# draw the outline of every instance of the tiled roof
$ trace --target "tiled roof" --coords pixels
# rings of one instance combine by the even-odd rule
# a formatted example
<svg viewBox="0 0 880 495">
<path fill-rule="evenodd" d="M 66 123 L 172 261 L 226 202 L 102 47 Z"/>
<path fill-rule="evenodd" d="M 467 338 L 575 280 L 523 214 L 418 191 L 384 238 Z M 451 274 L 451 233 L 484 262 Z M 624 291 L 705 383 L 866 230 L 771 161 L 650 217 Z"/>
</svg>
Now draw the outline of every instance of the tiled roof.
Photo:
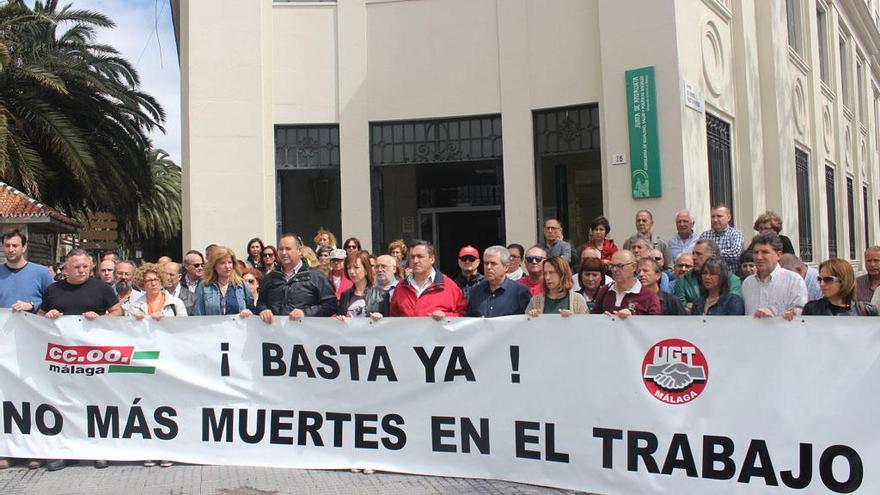
<svg viewBox="0 0 880 495">
<path fill-rule="evenodd" d="M 0 180 L 0 218 L 9 219 L 40 216 L 49 217 L 62 223 L 79 228 L 84 227 L 79 222 L 69 217 L 54 209 L 42 204 L 26 195 L 22 192 Z"/>
</svg>

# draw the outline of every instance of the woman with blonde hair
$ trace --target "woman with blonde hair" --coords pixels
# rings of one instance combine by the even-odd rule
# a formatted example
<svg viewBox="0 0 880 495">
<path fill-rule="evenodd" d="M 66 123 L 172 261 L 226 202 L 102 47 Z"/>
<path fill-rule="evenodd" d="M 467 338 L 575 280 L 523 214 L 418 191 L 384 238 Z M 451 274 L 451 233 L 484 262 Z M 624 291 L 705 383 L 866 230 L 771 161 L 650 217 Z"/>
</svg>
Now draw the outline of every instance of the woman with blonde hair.
<svg viewBox="0 0 880 495">
<path fill-rule="evenodd" d="M 237 314 L 243 318 L 250 316 L 254 308 L 253 298 L 251 291 L 236 270 L 237 259 L 233 250 L 224 246 L 217 246 L 212 251 L 205 266 L 202 283 L 196 290 L 195 315 L 224 315 Z"/>
<path fill-rule="evenodd" d="M 559 255 L 545 259 L 543 263 L 543 269 L 542 292 L 532 297 L 531 301 L 526 309 L 526 313 L 533 317 L 537 317 L 541 314 L 559 314 L 565 318 L 573 314 L 587 314 L 589 310 L 587 303 L 582 295 L 572 290 L 573 285 L 571 269 L 568 262 Z"/>
<path fill-rule="evenodd" d="M 313 239 L 317 251 L 317 248 L 324 246 L 332 248 L 336 247 L 336 240 L 335 235 L 331 232 L 321 227 L 316 233 L 315 237 Z"/>
<path fill-rule="evenodd" d="M 142 294 L 131 302 L 127 314 L 140 320 L 148 316 L 158 321 L 164 316 L 188 316 L 184 302 L 164 289 L 167 282 L 167 274 L 160 264 L 146 263 L 137 269 L 133 275 L 133 281 L 135 285 L 143 289 Z"/>
<path fill-rule="evenodd" d="M 302 256 L 305 260 L 309 268 L 313 268 L 319 265 L 319 260 L 316 252 L 307 246 L 302 246 L 301 249 Z"/>
</svg>

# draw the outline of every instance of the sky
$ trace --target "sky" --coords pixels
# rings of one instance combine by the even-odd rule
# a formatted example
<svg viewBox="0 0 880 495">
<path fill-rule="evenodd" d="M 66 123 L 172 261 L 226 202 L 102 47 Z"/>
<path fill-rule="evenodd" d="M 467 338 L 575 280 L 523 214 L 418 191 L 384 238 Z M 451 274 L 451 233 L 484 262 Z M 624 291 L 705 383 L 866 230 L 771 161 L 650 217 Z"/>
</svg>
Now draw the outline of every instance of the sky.
<svg viewBox="0 0 880 495">
<path fill-rule="evenodd" d="M 97 11 L 107 15 L 116 25 L 115 29 L 97 29 L 97 41 L 115 47 L 121 55 L 134 65 L 141 78 L 141 90 L 157 99 L 166 112 L 165 133 L 157 130 L 150 134 L 155 147 L 164 149 L 175 163 L 181 164 L 180 82 L 178 59 L 169 0 L 60 0 L 61 5 L 72 4 L 73 8 Z M 156 34 L 158 21 L 158 42 Z"/>
</svg>

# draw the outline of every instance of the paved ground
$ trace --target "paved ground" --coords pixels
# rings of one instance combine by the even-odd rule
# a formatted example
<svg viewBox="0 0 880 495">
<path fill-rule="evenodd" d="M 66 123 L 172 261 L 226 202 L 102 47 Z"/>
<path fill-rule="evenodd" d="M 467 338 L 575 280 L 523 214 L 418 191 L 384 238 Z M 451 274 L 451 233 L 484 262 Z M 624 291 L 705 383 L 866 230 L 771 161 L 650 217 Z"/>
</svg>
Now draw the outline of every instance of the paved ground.
<svg viewBox="0 0 880 495">
<path fill-rule="evenodd" d="M 16 466 L 0 472 L 0 494 L 5 495 L 178 495 L 201 494 L 209 495 L 356 494 L 360 495 L 373 494 L 485 494 L 502 495 L 573 494 L 573 492 L 506 482 L 380 473 L 369 475 L 340 471 L 306 470 L 216 466 L 182 466 L 145 468 L 139 464 L 113 464 L 108 469 L 96 470 L 90 465 L 73 465 L 61 471 L 49 473 L 45 469 L 31 470 Z"/>
</svg>

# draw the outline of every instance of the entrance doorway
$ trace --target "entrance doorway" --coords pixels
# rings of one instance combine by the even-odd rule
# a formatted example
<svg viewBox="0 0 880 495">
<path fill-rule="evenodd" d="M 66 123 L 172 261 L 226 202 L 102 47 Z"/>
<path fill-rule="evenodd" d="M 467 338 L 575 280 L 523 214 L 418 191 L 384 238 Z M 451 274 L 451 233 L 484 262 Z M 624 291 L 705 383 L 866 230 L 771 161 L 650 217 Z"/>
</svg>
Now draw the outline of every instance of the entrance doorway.
<svg viewBox="0 0 880 495">
<path fill-rule="evenodd" d="M 470 244 L 480 251 L 491 245 L 505 243 L 504 223 L 501 124 L 500 115 L 492 115 L 412 121 L 371 123 L 371 178 L 374 251 L 384 252 L 389 242 L 399 238 L 408 243 L 416 239 L 428 240 L 434 244 L 437 258 L 436 268 L 453 277 L 458 272 L 457 253 L 462 246 Z"/>
<path fill-rule="evenodd" d="M 590 222 L 596 217 L 603 214 L 604 204 L 600 142 L 598 104 L 583 105 L 535 111 L 533 115 L 538 225 L 539 230 L 543 228 L 544 220 L 551 217 L 558 218 L 564 228 L 564 235 L 576 249 L 588 240 Z M 543 238 L 540 230 L 537 238 Z"/>
<path fill-rule="evenodd" d="M 447 275 L 454 277 L 458 270 L 457 258 L 460 248 L 469 244 L 475 247 L 481 252 L 487 247 L 504 243 L 500 235 L 503 228 L 503 220 L 500 207 L 496 206 L 474 208 L 465 207 L 457 208 L 419 209 L 419 238 L 432 242 L 435 246 L 436 256 L 435 267 Z"/>
</svg>

